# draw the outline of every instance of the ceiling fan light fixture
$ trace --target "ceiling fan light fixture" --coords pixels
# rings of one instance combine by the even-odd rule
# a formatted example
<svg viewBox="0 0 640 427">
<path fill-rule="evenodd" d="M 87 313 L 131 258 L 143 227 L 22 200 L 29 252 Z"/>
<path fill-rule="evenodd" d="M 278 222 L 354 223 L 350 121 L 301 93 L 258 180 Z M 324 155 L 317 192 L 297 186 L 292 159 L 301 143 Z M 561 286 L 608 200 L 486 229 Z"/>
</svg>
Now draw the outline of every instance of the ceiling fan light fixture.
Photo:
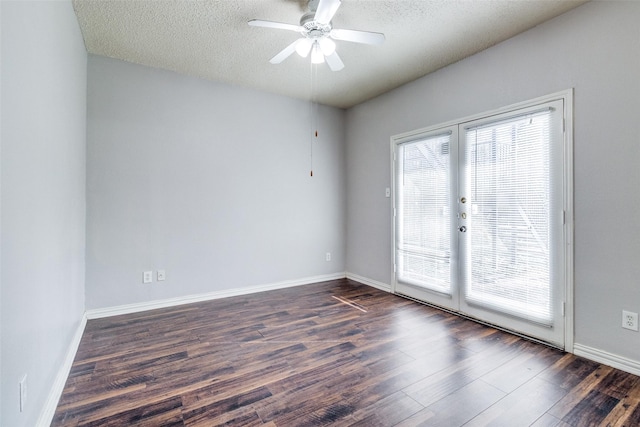
<svg viewBox="0 0 640 427">
<path fill-rule="evenodd" d="M 311 52 L 311 62 L 314 64 L 320 64 L 325 62 L 324 56 L 322 51 L 317 41 L 312 44 L 314 45 L 313 46 Z"/>
<path fill-rule="evenodd" d="M 324 56 L 329 56 L 333 54 L 336 50 L 336 46 L 335 42 L 327 37 L 326 37 L 319 39 L 318 43 L 322 52 Z"/>
<path fill-rule="evenodd" d="M 313 41 L 307 38 L 301 38 L 303 39 L 299 39 L 298 43 L 296 45 L 296 51 L 301 57 L 306 58 L 309 54 L 311 50 L 313 45 Z"/>
</svg>

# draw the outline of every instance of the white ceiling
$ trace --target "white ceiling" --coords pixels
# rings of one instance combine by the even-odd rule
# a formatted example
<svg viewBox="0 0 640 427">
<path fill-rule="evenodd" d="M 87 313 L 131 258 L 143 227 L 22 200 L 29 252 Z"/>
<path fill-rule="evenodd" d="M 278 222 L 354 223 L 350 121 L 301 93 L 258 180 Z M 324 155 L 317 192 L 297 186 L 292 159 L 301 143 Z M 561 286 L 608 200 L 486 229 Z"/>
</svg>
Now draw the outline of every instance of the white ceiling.
<svg viewBox="0 0 640 427">
<path fill-rule="evenodd" d="M 253 18 L 296 24 L 307 9 L 307 2 L 302 0 L 74 0 L 74 6 L 88 52 L 220 82 L 262 90 L 308 100 L 312 94 L 310 60 L 294 54 L 279 65 L 271 65 L 268 60 L 300 36 L 294 32 L 274 29 L 250 27 L 247 22 Z M 462 59 L 498 43 L 582 4 L 585 0 L 344 0 L 332 22 L 334 28 L 353 29 L 385 33 L 386 41 L 380 47 L 337 41 L 337 50 L 345 65 L 343 71 L 331 72 L 325 63 L 318 66 L 314 99 L 321 103 L 342 108 L 348 108 Z"/>
</svg>

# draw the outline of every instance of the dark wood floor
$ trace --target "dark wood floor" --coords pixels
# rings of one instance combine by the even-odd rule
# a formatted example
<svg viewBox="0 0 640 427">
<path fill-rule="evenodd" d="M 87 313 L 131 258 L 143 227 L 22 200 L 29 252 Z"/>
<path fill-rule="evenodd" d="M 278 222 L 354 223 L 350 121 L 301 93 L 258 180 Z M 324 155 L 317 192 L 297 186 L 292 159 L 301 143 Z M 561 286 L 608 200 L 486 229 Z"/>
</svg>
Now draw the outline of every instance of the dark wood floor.
<svg viewBox="0 0 640 427">
<path fill-rule="evenodd" d="M 56 426 L 202 426 L 228 425 L 247 426 L 487 426 L 640 426 L 640 377 L 567 354 L 349 280 L 340 280 L 324 283 L 89 321 L 52 424 Z"/>
</svg>

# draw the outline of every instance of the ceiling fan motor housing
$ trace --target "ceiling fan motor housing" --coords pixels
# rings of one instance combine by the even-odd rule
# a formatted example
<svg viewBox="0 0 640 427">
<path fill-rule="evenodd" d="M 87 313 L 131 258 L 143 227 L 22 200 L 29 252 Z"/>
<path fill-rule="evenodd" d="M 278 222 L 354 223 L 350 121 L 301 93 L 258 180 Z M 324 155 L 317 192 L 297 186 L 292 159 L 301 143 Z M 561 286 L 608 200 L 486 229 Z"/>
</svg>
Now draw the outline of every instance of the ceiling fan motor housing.
<svg viewBox="0 0 640 427">
<path fill-rule="evenodd" d="M 315 12 L 311 11 L 306 13 L 301 17 L 300 21 L 300 25 L 303 29 L 302 33 L 305 37 L 313 39 L 318 39 L 329 36 L 332 29 L 331 23 L 327 24 L 323 24 L 318 22 L 314 20 Z"/>
</svg>

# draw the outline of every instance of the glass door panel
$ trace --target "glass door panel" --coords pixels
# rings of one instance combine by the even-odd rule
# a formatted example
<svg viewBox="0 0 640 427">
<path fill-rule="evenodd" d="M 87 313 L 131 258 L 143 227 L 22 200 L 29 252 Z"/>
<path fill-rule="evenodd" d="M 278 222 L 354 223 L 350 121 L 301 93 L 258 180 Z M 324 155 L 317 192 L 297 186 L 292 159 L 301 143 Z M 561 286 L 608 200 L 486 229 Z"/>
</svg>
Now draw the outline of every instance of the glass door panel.
<svg viewBox="0 0 640 427">
<path fill-rule="evenodd" d="M 457 180 L 452 172 L 452 165 L 457 166 L 457 129 L 441 129 L 436 132 L 400 143 L 396 150 L 396 174 L 395 178 L 396 216 L 395 241 L 396 291 L 415 298 L 422 299 L 428 298 L 448 308 L 457 308 L 457 290 L 452 281 L 456 274 L 457 242 L 452 232 L 457 222 L 453 191 Z"/>
<path fill-rule="evenodd" d="M 459 235 L 461 247 L 461 273 L 460 282 L 463 292 L 461 311 L 484 320 L 557 344 L 563 341 L 562 303 L 563 299 L 563 216 L 562 168 L 563 144 L 561 123 L 562 100 L 542 107 L 538 106 L 466 124 L 462 133 L 460 195 L 466 198 L 466 204 L 460 204 L 460 221 L 467 231 Z"/>
</svg>

